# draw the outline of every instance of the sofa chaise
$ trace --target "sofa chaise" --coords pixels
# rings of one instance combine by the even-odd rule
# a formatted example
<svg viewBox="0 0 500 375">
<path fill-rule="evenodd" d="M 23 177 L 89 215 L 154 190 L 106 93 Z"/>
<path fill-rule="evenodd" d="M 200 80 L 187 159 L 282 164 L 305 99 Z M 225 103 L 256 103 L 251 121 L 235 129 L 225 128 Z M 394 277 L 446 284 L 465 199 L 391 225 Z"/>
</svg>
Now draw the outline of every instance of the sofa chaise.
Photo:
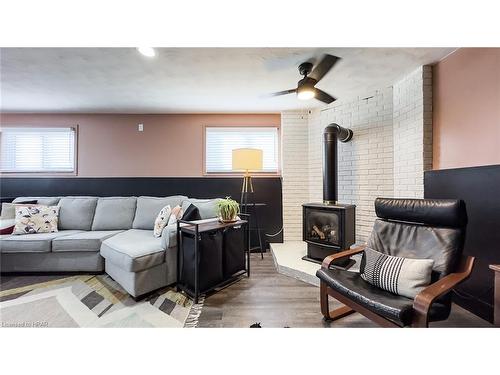
<svg viewBox="0 0 500 375">
<path fill-rule="evenodd" d="M 191 203 L 198 207 L 201 219 L 212 219 L 216 217 L 216 199 L 202 200 L 179 195 L 166 197 L 89 197 L 79 196 L 57 197 L 17 197 L 13 203 L 35 200 L 42 205 L 59 205 L 58 232 L 48 233 L 13 235 L 0 235 L 1 272 L 85 272 L 100 273 L 104 271 L 116 281 L 131 295 L 136 298 L 162 287 L 175 283 L 177 266 L 176 235 L 176 224 L 165 227 L 160 238 L 154 237 L 153 232 L 154 221 L 162 208 L 166 205 L 173 207 L 180 205 L 185 210 Z"/>
</svg>

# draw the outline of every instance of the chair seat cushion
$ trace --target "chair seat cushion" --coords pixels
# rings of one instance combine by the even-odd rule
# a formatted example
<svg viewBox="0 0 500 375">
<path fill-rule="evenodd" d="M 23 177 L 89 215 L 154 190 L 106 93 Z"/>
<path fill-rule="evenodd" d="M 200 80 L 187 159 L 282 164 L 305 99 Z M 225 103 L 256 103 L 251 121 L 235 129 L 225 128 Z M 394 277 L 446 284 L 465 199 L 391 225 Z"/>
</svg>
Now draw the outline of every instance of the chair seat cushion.
<svg viewBox="0 0 500 375">
<path fill-rule="evenodd" d="M 20 235 L 7 235 L 6 237 L 2 237 L 0 247 L 2 253 L 13 253 L 50 252 L 52 247 L 52 240 L 61 237 L 78 233 L 82 231 L 76 230 L 62 230 L 57 232 L 49 233 L 24 234 Z"/>
<path fill-rule="evenodd" d="M 318 278 L 323 281 L 332 289 L 371 311 L 388 319 L 401 326 L 406 326 L 411 324 L 413 316 L 413 299 L 408 298 L 390 293 L 374 286 L 368 283 L 362 279 L 359 273 L 335 269 L 328 270 L 321 268 L 316 274 Z M 450 307 L 448 303 L 434 302 L 429 312 L 429 320 L 432 321 L 446 319 L 449 314 Z"/>
<path fill-rule="evenodd" d="M 101 254 L 106 260 L 127 271 L 135 272 L 155 266 L 164 262 L 165 256 L 165 250 L 162 246 L 162 239 L 154 237 L 152 230 L 131 229 L 104 240 L 101 246 Z"/>
<path fill-rule="evenodd" d="M 55 238 L 52 242 L 52 252 L 96 252 L 100 251 L 100 248 L 103 241 L 113 236 L 122 232 L 121 230 L 116 230 L 112 231 L 88 231 L 62 237 Z"/>
</svg>

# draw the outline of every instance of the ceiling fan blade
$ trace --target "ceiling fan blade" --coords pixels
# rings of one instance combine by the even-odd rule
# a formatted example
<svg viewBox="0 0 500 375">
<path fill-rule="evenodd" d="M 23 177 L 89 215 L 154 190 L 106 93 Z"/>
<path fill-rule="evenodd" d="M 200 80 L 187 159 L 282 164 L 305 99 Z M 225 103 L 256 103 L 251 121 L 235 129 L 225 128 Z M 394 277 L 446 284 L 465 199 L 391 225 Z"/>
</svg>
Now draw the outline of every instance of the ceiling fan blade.
<svg viewBox="0 0 500 375">
<path fill-rule="evenodd" d="M 315 96 L 316 99 L 328 104 L 329 104 L 336 100 L 337 99 L 333 97 L 320 89 L 314 88 Z"/>
<path fill-rule="evenodd" d="M 286 90 L 269 94 L 269 96 L 278 96 L 294 93 L 298 90 L 296 89 L 288 89 L 290 90 Z"/>
<path fill-rule="evenodd" d="M 315 68 L 308 76 L 309 77 L 315 79 L 316 81 L 320 81 L 330 70 L 336 63 L 340 58 L 332 55 L 326 54 L 323 58 Z"/>
</svg>

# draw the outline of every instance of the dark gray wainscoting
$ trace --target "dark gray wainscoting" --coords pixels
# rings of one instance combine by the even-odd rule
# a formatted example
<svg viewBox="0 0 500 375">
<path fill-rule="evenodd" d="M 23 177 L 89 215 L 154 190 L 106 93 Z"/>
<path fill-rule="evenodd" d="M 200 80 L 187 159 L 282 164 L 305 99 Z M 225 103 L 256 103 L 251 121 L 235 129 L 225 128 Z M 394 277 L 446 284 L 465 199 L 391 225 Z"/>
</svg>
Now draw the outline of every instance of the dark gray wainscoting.
<svg viewBox="0 0 500 375">
<path fill-rule="evenodd" d="M 178 177 L 90 178 L 77 177 L 73 178 L 37 178 L 1 177 L 0 182 L 1 201 L 9 201 L 18 196 L 51 196 L 74 195 L 101 196 L 137 196 L 141 195 L 164 196 L 179 194 L 198 198 L 231 197 L 239 201 L 242 179 L 230 177 Z M 283 225 L 282 204 L 282 185 L 280 177 L 263 177 L 252 179 L 255 191 L 252 201 L 262 203 L 267 203 L 266 207 L 260 208 L 259 216 L 263 233 L 272 234 L 279 232 Z M 275 236 L 262 236 L 269 242 L 283 242 L 282 232 Z"/>
</svg>

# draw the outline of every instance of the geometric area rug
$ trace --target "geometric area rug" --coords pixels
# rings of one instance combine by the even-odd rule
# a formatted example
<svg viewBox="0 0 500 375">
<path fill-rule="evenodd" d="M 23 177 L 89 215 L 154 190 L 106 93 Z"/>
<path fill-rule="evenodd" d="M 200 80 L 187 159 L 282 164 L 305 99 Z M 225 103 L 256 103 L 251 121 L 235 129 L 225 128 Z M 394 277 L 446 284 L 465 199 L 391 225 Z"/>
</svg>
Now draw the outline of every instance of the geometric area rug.
<svg viewBox="0 0 500 375">
<path fill-rule="evenodd" d="M 137 328 L 160 327 L 171 328 L 196 327 L 203 304 L 203 297 L 197 305 L 184 295 L 175 291 L 175 287 L 166 287 L 137 302 L 110 277 L 105 275 L 88 275 L 72 276 L 0 291 L 0 322 L 2 328 L 13 327 L 118 327 Z"/>
</svg>

